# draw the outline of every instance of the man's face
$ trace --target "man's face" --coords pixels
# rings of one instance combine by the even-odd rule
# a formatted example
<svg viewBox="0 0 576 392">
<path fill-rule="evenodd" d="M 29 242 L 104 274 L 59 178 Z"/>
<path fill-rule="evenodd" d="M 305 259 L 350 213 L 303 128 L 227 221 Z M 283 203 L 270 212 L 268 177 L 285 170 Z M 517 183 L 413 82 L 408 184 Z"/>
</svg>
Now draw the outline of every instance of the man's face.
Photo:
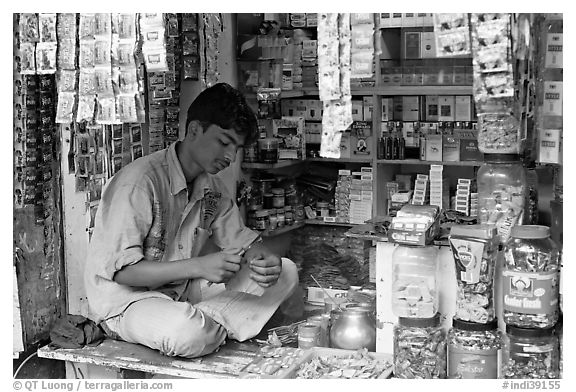
<svg viewBox="0 0 576 392">
<path fill-rule="evenodd" d="M 196 163 L 207 172 L 211 174 L 215 174 L 227 168 L 235 159 L 238 149 L 243 146 L 244 140 L 244 135 L 238 135 L 236 131 L 232 129 L 225 129 L 213 124 L 204 130 L 201 125 L 198 125 L 198 131 L 192 142 L 193 150 L 193 158 Z"/>
</svg>

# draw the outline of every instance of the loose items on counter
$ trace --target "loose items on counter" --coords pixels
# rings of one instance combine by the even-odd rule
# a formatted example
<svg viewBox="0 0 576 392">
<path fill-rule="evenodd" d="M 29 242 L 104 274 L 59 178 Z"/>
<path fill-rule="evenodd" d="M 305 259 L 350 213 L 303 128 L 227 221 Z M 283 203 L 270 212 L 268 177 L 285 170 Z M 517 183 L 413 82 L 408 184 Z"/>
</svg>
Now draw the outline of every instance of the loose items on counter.
<svg viewBox="0 0 576 392">
<path fill-rule="evenodd" d="M 558 337 L 554 335 L 554 328 L 536 329 L 521 328 L 507 325 L 504 340 L 504 348 L 502 358 L 502 366 L 501 377 L 509 379 L 556 379 L 559 375 L 559 358 Z"/>
<path fill-rule="evenodd" d="M 343 379 L 353 379 L 386 378 L 390 375 L 391 365 L 389 358 L 384 354 L 370 353 L 365 349 L 358 350 L 353 352 L 347 350 L 315 349 L 310 355 L 305 358 L 303 362 L 296 371 L 295 378 L 312 379 L 330 378 Z"/>
<path fill-rule="evenodd" d="M 446 378 L 447 355 L 446 346 L 446 332 L 440 324 L 440 316 L 438 312 L 434 317 L 428 318 L 408 318 L 400 317 L 394 328 L 394 377 L 404 379 L 441 379 Z"/>
<path fill-rule="evenodd" d="M 449 239 L 451 251 L 455 261 L 457 283 L 456 308 L 455 319 L 477 323 L 490 323 L 495 319 L 494 296 L 493 287 L 498 245 L 497 234 L 494 226 L 484 225 L 456 225 L 451 228 Z"/>
<path fill-rule="evenodd" d="M 439 233 L 439 208 L 436 206 L 407 204 L 401 208 L 393 219 L 388 233 L 388 239 L 392 242 L 400 244 L 424 246 L 431 243 Z"/>
<path fill-rule="evenodd" d="M 438 250 L 435 246 L 423 247 L 411 247 L 398 245 L 392 255 L 393 271 L 392 294 L 392 310 L 396 316 L 401 317 L 426 318 L 433 317 L 438 310 L 438 288 L 439 282 L 438 271 Z"/>
<path fill-rule="evenodd" d="M 526 197 L 526 174 L 518 155 L 512 154 L 490 154 L 486 156 L 487 162 L 478 169 L 477 176 L 479 216 L 479 223 L 495 225 L 497 229 L 499 238 L 502 244 L 508 240 L 511 228 L 522 221 Z"/>
<path fill-rule="evenodd" d="M 269 376 L 273 378 L 282 378 L 286 370 L 297 363 L 305 353 L 305 351 L 299 348 L 283 347 L 275 347 L 267 345 L 262 347 L 255 358 L 245 367 L 240 372 L 240 378 L 264 377 Z"/>
<path fill-rule="evenodd" d="M 498 378 L 498 364 L 499 352 L 502 346 L 502 337 L 500 332 L 498 331 L 497 320 L 493 319 L 488 323 L 484 324 L 462 321 L 455 318 L 453 321 L 453 327 L 449 330 L 448 337 L 448 372 L 447 377 L 451 379 L 494 379 Z"/>
<path fill-rule="evenodd" d="M 555 325 L 559 316 L 559 253 L 555 244 L 550 238 L 550 227 L 533 225 L 526 225 L 513 227 L 511 236 L 504 248 L 505 264 L 502 272 L 503 280 L 503 317 L 506 324 L 518 327 L 529 328 L 549 328 Z"/>
</svg>

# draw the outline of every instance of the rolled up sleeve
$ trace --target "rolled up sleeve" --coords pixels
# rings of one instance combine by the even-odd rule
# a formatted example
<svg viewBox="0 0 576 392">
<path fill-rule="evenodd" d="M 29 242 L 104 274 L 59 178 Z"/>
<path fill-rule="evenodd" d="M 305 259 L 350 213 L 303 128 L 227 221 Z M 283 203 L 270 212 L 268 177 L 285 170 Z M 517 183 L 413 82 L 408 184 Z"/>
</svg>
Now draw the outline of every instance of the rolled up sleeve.
<svg viewBox="0 0 576 392">
<path fill-rule="evenodd" d="M 101 266 L 100 273 L 102 277 L 112 280 L 115 273 L 124 267 L 138 262 L 144 258 L 143 244 L 152 224 L 152 198 L 147 191 L 136 185 L 127 184 L 121 186 L 106 194 L 101 203 L 96 220 L 96 225 L 99 229 L 96 237 L 91 241 L 92 249 L 96 254 L 102 252 L 100 259 Z"/>
</svg>

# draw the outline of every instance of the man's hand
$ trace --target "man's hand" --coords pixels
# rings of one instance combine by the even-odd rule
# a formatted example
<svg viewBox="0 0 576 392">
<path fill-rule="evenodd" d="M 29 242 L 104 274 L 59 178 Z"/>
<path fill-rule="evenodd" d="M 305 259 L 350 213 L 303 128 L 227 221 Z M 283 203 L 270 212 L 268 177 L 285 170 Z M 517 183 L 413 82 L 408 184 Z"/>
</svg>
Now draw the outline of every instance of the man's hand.
<svg viewBox="0 0 576 392">
<path fill-rule="evenodd" d="M 200 268 L 200 276 L 208 281 L 216 283 L 225 283 L 234 276 L 234 274 L 240 270 L 240 265 L 242 258 L 241 256 L 222 252 L 218 252 L 207 255 L 198 258 L 198 264 Z"/>
<path fill-rule="evenodd" d="M 262 287 L 266 288 L 274 285 L 277 281 L 282 270 L 282 263 L 280 258 L 271 252 L 261 243 L 256 243 L 244 254 L 244 259 L 248 262 L 251 272 L 250 277 Z"/>
</svg>

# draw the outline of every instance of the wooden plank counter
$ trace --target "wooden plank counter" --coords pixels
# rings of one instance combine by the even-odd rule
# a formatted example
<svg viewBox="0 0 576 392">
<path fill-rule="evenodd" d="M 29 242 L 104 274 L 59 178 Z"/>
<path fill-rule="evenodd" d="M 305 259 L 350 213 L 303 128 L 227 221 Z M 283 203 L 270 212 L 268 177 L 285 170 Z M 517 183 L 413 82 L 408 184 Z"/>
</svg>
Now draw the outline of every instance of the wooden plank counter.
<svg viewBox="0 0 576 392">
<path fill-rule="evenodd" d="M 220 351 L 198 358 L 188 359 L 180 357 L 172 357 L 166 356 L 157 351 L 141 345 L 106 339 L 99 346 L 76 349 L 55 349 L 48 346 L 43 347 L 38 350 L 38 357 L 67 361 L 67 378 L 123 378 L 119 369 L 127 369 L 132 371 L 132 378 L 136 378 L 134 372 L 140 373 L 140 378 L 148 378 L 145 373 L 185 378 L 211 378 L 218 379 L 237 378 L 241 370 L 255 358 L 259 348 L 257 344 L 230 342 L 221 347 Z"/>
</svg>

